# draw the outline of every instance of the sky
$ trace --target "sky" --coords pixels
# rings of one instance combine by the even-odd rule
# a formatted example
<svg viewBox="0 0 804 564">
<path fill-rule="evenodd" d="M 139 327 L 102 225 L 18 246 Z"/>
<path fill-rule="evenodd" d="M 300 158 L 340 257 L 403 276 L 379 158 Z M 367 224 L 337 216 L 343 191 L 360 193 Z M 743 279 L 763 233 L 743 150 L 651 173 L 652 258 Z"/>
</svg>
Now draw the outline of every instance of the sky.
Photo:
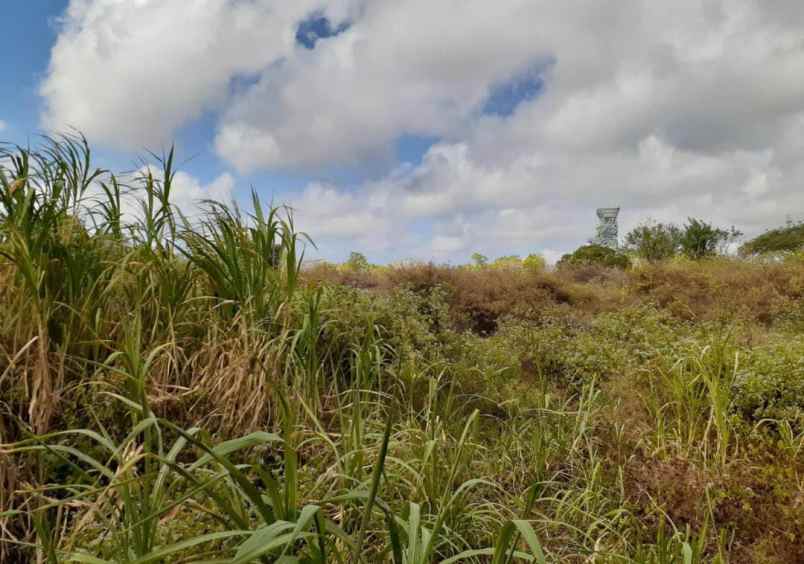
<svg viewBox="0 0 804 564">
<path fill-rule="evenodd" d="M 77 128 L 91 140 L 100 166 L 129 171 L 147 151 L 161 152 L 175 144 L 180 166 L 175 204 L 191 212 L 203 197 L 236 201 L 246 207 L 252 187 L 264 201 L 290 205 L 297 223 L 319 246 L 308 257 L 343 261 L 351 251 L 361 251 L 374 263 L 411 260 L 463 263 L 476 251 L 491 257 L 539 252 L 552 261 L 594 236 L 595 208 L 621 206 L 621 234 L 645 220 L 682 222 L 691 215 L 754 235 L 788 220 L 804 219 L 804 5 L 798 0 L 678 0 L 671 2 L 572 0 L 179 0 L 40 0 L 5 4 L 0 47 L 0 140 L 34 144 L 39 134 Z"/>
</svg>

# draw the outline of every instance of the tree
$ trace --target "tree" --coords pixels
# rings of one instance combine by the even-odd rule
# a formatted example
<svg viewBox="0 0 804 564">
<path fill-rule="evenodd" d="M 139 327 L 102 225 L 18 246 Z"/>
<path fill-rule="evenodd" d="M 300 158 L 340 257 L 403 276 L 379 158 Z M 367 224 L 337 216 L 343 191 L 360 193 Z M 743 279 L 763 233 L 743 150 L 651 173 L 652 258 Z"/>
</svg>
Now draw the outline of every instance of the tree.
<svg viewBox="0 0 804 564">
<path fill-rule="evenodd" d="M 667 259 L 675 256 L 680 249 L 682 232 L 677 226 L 672 224 L 654 223 L 648 221 L 629 232 L 625 238 L 625 246 L 636 253 L 640 257 L 652 262 Z"/>
<path fill-rule="evenodd" d="M 742 245 L 739 250 L 740 254 L 744 256 L 774 253 L 792 253 L 800 250 L 804 250 L 804 222 L 793 223 L 789 222 L 786 226 L 767 231 Z"/>
<path fill-rule="evenodd" d="M 471 255 L 472 262 L 473 261 L 475 266 L 480 267 L 487 265 L 488 261 L 488 257 L 478 252 L 476 252 Z"/>
<path fill-rule="evenodd" d="M 608 247 L 595 244 L 588 244 L 577 249 L 572 253 L 563 255 L 557 264 L 559 268 L 570 266 L 597 265 L 607 267 L 625 269 L 630 266 L 630 259 L 624 254 Z"/>
<path fill-rule="evenodd" d="M 742 236 L 741 232 L 732 227 L 728 229 L 717 228 L 702 220 L 689 217 L 679 240 L 682 252 L 688 257 L 694 259 L 699 259 L 711 256 L 724 251 L 726 245 Z"/>
<path fill-rule="evenodd" d="M 364 254 L 357 252 L 352 251 L 350 254 L 348 261 L 346 262 L 346 266 L 350 269 L 359 272 L 364 272 L 370 270 L 370 264 Z"/>
<path fill-rule="evenodd" d="M 529 271 L 534 272 L 540 272 L 546 270 L 546 261 L 542 255 L 534 253 L 530 253 L 522 262 L 524 268 Z"/>
</svg>

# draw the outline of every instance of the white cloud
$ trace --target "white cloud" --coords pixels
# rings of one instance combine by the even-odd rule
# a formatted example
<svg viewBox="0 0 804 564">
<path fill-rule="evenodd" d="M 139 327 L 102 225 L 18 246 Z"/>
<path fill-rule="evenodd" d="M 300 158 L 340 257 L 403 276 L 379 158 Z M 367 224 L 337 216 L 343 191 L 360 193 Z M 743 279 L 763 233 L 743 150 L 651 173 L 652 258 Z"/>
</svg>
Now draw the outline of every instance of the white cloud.
<svg viewBox="0 0 804 564">
<path fill-rule="evenodd" d="M 298 50 L 284 63 L 264 73 L 257 85 L 235 99 L 224 115 L 216 146 L 224 157 L 244 167 L 268 166 L 297 167 L 329 161 L 352 162 L 381 154 L 399 134 L 451 135 L 471 125 L 491 86 L 549 58 L 549 49 L 525 20 L 536 12 L 524 2 L 432 2 L 424 0 L 409 0 L 405 2 L 361 2 L 360 16 L 347 32 L 327 40 L 313 51 Z M 232 131 L 244 128 L 257 127 L 269 132 L 278 150 L 266 152 L 247 138 L 238 143 Z"/>
<path fill-rule="evenodd" d="M 621 226 L 622 233 L 649 217 L 664 221 L 684 221 L 687 216 L 702 216 L 723 225 L 735 224 L 751 234 L 783 220 L 787 212 L 804 209 L 804 194 L 787 185 L 804 182 L 804 168 L 784 174 L 772 150 L 753 151 L 735 150 L 713 156 L 676 148 L 654 136 L 643 139 L 633 151 L 601 153 L 574 160 L 561 153 L 539 153 L 524 155 L 502 167 L 478 161 L 465 144 L 433 146 L 419 167 L 400 169 L 385 179 L 347 191 L 330 187 L 326 198 L 310 186 L 294 204 L 300 211 L 300 225 L 319 241 L 333 236 L 317 218 L 342 218 L 355 239 L 370 226 L 373 231 L 396 234 L 415 231 L 415 224 L 426 218 L 432 223 L 432 237 L 421 246 L 399 245 L 398 237 L 372 238 L 374 251 L 386 253 L 393 258 L 429 258 L 465 260 L 475 249 L 492 256 L 548 250 L 554 254 L 585 242 L 594 235 L 594 208 L 606 205 L 622 205 Z M 320 209 L 315 219 L 305 215 L 304 209 Z"/>
<path fill-rule="evenodd" d="M 386 215 L 384 203 L 385 194 L 379 192 L 367 198 L 364 193 L 350 193 L 329 185 L 312 183 L 298 197 L 289 202 L 299 226 L 314 238 L 315 243 L 323 246 L 324 256 L 347 253 L 351 249 L 359 247 L 365 251 L 383 253 L 396 242 L 400 242 L 399 234 L 394 232 L 394 222 Z"/>
<path fill-rule="evenodd" d="M 72 126 L 79 128 L 91 139 L 124 148 L 138 148 L 170 141 L 177 128 L 200 115 L 203 111 L 219 107 L 226 102 L 231 80 L 258 73 L 294 48 L 293 24 L 320 3 L 310 0 L 245 2 L 230 0 L 187 1 L 183 0 L 72 0 L 64 16 L 59 36 L 52 50 L 49 69 L 41 88 L 47 107 L 43 117 L 45 126 L 57 129 Z"/>
<path fill-rule="evenodd" d="M 668 2 L 568 0 L 559 4 L 546 0 L 374 0 L 280 2 L 269 0 L 146 1 L 72 0 L 42 91 L 48 104 L 45 124 L 75 124 L 94 138 L 130 146 L 161 140 L 208 108 L 219 110 L 214 142 L 217 152 L 241 171 L 269 168 L 317 170 L 322 166 L 388 156 L 401 134 L 440 138 L 418 165 L 398 167 L 379 179 L 348 188 L 314 183 L 292 198 L 302 227 L 334 248 L 361 247 L 392 259 L 413 255 L 459 260 L 477 249 L 489 255 L 544 249 L 555 255 L 592 235 L 596 205 L 621 205 L 623 231 L 646 217 L 679 222 L 693 214 L 755 233 L 804 208 L 804 13 L 799 0 L 683 0 Z M 533 68 L 542 73 L 544 91 L 505 117 L 482 115 L 483 106 L 494 86 Z M 324 9 L 335 23 L 350 20 L 350 29 L 307 50 L 293 43 L 297 23 L 314 9 Z M 233 89 L 232 81 L 243 75 L 252 78 Z"/>
<path fill-rule="evenodd" d="M 223 173 L 210 182 L 205 184 L 197 178 L 184 171 L 177 171 L 174 175 L 170 195 L 170 202 L 184 215 L 192 222 L 202 214 L 206 201 L 215 201 L 230 205 L 233 201 L 235 179 L 231 174 Z M 140 190 L 142 177 L 150 172 L 157 182 L 162 182 L 161 171 L 155 167 L 147 166 L 119 180 L 135 189 L 123 192 L 121 199 L 122 214 L 125 221 L 130 223 L 142 218 L 142 211 L 141 202 L 145 195 Z M 97 199 L 105 197 L 98 186 L 90 195 Z"/>
<path fill-rule="evenodd" d="M 204 201 L 215 201 L 225 204 L 230 204 L 233 200 L 233 193 L 235 182 L 233 176 L 228 173 L 223 173 L 208 184 L 202 184 L 198 179 L 183 171 L 179 171 L 174 175 L 171 197 L 171 202 L 188 217 L 197 216 Z"/>
</svg>

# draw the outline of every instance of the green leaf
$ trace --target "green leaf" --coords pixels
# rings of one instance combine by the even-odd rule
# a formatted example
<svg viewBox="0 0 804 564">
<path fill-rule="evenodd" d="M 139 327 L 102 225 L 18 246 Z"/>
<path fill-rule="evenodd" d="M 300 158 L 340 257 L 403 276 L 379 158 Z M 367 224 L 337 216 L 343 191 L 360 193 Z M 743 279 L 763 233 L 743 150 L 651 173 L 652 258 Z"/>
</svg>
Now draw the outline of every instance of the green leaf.
<svg viewBox="0 0 804 564">
<path fill-rule="evenodd" d="M 248 531 L 235 530 L 231 531 L 222 531 L 198 536 L 166 546 L 167 547 L 157 548 L 146 555 L 131 562 L 131 564 L 144 564 L 159 560 L 187 549 L 211 541 L 225 539 L 237 536 L 242 536 L 249 533 Z"/>
<path fill-rule="evenodd" d="M 271 542 L 278 536 L 294 528 L 294 524 L 286 521 L 278 521 L 269 525 L 256 530 L 239 546 L 235 556 L 235 560 L 240 559 L 258 552 L 262 547 Z"/>
</svg>

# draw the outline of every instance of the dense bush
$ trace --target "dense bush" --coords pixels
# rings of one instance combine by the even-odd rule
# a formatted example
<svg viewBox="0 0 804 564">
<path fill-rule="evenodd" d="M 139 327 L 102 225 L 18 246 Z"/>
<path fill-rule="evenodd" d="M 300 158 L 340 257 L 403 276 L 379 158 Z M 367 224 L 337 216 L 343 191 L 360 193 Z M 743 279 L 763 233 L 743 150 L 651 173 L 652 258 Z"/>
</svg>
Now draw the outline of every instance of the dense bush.
<svg viewBox="0 0 804 564">
<path fill-rule="evenodd" d="M 723 251 L 725 246 L 739 238 L 743 234 L 733 227 L 727 229 L 716 227 L 700 219 L 689 218 L 680 234 L 679 243 L 681 251 L 690 259 L 699 259 L 713 256 Z"/>
<path fill-rule="evenodd" d="M 590 244 L 578 248 L 572 253 L 563 255 L 557 264 L 557 268 L 577 266 L 601 266 L 613 268 L 627 269 L 630 265 L 630 260 L 625 254 L 611 248 L 595 244 Z"/>
<path fill-rule="evenodd" d="M 527 256 L 522 262 L 524 268 L 536 272 L 543 271 L 546 269 L 547 265 L 545 258 L 541 255 L 532 253 Z"/>
<path fill-rule="evenodd" d="M 691 259 L 700 259 L 713 256 L 724 251 L 727 245 L 738 239 L 742 234 L 733 227 L 727 229 L 715 227 L 709 223 L 700 219 L 689 218 L 683 227 L 669 224 L 647 222 L 635 228 L 626 235 L 625 242 L 626 247 L 640 257 L 649 261 L 658 261 L 671 258 L 680 253 Z"/>
<path fill-rule="evenodd" d="M 804 432 L 804 354 L 804 343 L 801 338 L 789 338 L 757 348 L 749 355 L 745 363 L 741 366 L 735 382 L 735 410 L 749 421 L 755 424 L 765 420 L 771 420 L 775 424 L 784 421 L 790 422 L 796 435 Z"/>
<path fill-rule="evenodd" d="M 344 266 L 348 269 L 357 272 L 365 272 L 369 270 L 371 266 L 367 258 L 362 253 L 353 251 L 350 254 L 349 258 Z"/>
<path fill-rule="evenodd" d="M 657 261 L 671 258 L 676 255 L 681 247 L 681 241 L 682 231 L 676 225 L 659 223 L 646 223 L 635 228 L 626 235 L 625 240 L 626 248 L 633 251 L 638 256 L 649 261 Z"/>
<path fill-rule="evenodd" d="M 804 250 L 804 222 L 800 222 L 768 231 L 743 244 L 740 248 L 740 252 L 743 256 L 779 253 L 792 253 L 797 251 Z"/>
<path fill-rule="evenodd" d="M 732 259 L 722 258 L 701 263 L 684 259 L 653 265 L 630 272 L 628 280 L 629 293 L 642 300 L 655 303 L 683 319 L 746 319 L 768 325 L 778 320 L 791 316 L 800 306 L 804 290 L 804 264 L 754 264 Z"/>
</svg>

